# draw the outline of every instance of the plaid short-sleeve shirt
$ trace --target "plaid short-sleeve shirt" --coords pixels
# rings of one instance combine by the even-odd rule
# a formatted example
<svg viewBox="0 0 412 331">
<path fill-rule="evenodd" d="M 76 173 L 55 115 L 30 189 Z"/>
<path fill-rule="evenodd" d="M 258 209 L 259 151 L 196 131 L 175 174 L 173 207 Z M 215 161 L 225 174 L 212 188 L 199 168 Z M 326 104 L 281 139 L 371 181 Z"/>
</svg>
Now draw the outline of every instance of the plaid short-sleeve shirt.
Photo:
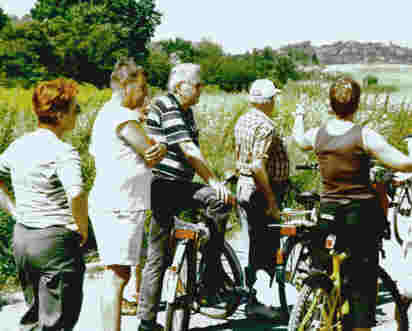
<svg viewBox="0 0 412 331">
<path fill-rule="evenodd" d="M 252 175 L 250 168 L 254 161 L 261 158 L 265 158 L 268 160 L 267 165 L 267 171 L 271 182 L 277 182 L 285 180 L 289 177 L 289 160 L 286 149 L 282 140 L 276 132 L 274 123 L 269 117 L 259 110 L 252 108 L 245 114 L 240 117 L 236 124 L 234 134 L 235 134 L 236 154 L 236 166 L 240 173 L 244 175 Z"/>
</svg>

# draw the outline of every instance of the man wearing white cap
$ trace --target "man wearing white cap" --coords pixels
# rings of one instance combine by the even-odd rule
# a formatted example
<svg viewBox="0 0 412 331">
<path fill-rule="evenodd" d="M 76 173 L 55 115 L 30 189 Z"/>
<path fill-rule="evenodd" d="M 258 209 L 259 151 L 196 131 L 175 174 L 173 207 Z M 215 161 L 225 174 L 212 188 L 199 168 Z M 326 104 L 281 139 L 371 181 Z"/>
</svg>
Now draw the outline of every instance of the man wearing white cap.
<svg viewBox="0 0 412 331">
<path fill-rule="evenodd" d="M 279 232 L 275 233 L 267 228 L 267 224 L 273 223 L 280 218 L 279 211 L 287 184 L 289 173 L 289 161 L 285 146 L 276 131 L 275 124 L 270 118 L 275 110 L 275 98 L 279 91 L 269 79 L 258 79 L 251 85 L 249 93 L 249 101 L 252 107 L 248 112 L 240 117 L 235 126 L 236 160 L 236 166 L 240 176 L 237 186 L 237 197 L 239 209 L 239 214 L 242 219 L 242 224 L 246 224 L 247 219 L 250 244 L 249 243 L 248 265 L 246 269 L 246 282 L 252 294 L 246 307 L 246 315 L 251 316 L 257 315 L 274 319 L 283 319 L 279 312 L 258 302 L 256 298 L 256 292 L 252 288 L 256 280 L 256 272 L 263 269 L 273 280 L 275 267 L 275 253 L 279 245 Z"/>
<path fill-rule="evenodd" d="M 154 99 L 150 106 L 147 121 L 148 134 L 157 141 L 164 141 L 167 152 L 164 158 L 152 169 L 154 176 L 151 187 L 152 207 L 153 214 L 149 232 L 147 261 L 144 269 L 139 300 L 138 316 L 141 320 L 139 331 L 161 330 L 161 326 L 156 321 L 162 282 L 162 276 L 166 263 L 170 230 L 173 220 L 173 216 L 187 209 L 204 208 L 213 225 L 212 238 L 205 248 L 208 252 L 207 259 L 206 278 L 204 286 L 204 293 L 207 298 L 215 298 L 220 285 L 217 281 L 219 271 L 216 267 L 223 242 L 227 217 L 231 208 L 228 203 L 231 197 L 229 190 L 218 180 L 209 167 L 199 148 L 198 131 L 191 107 L 198 103 L 201 90 L 200 69 L 199 65 L 188 63 L 175 65 L 170 74 L 168 86 L 169 93 Z M 199 175 L 208 185 L 192 182 L 195 173 Z"/>
</svg>

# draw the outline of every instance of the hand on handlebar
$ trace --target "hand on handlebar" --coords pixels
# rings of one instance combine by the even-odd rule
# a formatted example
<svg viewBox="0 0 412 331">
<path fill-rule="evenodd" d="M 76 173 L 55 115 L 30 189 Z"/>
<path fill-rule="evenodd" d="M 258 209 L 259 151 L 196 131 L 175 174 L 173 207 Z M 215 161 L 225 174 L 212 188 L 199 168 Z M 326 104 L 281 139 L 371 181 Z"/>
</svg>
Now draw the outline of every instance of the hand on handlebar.
<svg viewBox="0 0 412 331">
<path fill-rule="evenodd" d="M 229 203 L 233 205 L 237 202 L 235 198 L 230 191 L 222 182 L 218 181 L 215 179 L 210 179 L 209 181 L 209 185 L 216 191 L 218 199 L 223 201 L 227 204 L 229 204 Z"/>
<path fill-rule="evenodd" d="M 402 245 L 402 254 L 404 258 L 406 258 L 408 254 L 409 249 L 412 248 L 412 228 L 411 225 L 408 229 L 408 234 Z"/>
<path fill-rule="evenodd" d="M 83 229 L 84 230 L 79 230 L 78 233 L 79 233 L 81 237 L 80 246 L 83 247 L 86 243 L 88 239 L 88 231 Z"/>
<path fill-rule="evenodd" d="M 303 105 L 299 103 L 297 104 L 296 105 L 295 116 L 303 115 L 302 116 L 305 114 L 305 109 Z"/>
<path fill-rule="evenodd" d="M 276 206 L 271 206 L 273 207 L 268 207 L 265 211 L 265 213 L 266 215 L 271 217 L 275 220 L 278 221 L 281 217 L 281 213 L 278 207 Z"/>
</svg>

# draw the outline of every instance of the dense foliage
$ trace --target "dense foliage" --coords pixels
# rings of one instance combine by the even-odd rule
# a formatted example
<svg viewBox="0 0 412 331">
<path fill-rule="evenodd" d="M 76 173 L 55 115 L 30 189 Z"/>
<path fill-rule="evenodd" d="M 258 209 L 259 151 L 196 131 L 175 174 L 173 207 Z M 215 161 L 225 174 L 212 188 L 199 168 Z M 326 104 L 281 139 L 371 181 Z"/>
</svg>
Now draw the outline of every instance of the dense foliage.
<svg viewBox="0 0 412 331">
<path fill-rule="evenodd" d="M 248 52 L 244 54 L 236 55 L 225 54 L 221 46 L 206 39 L 194 44 L 192 42 L 177 38 L 160 41 L 157 45 L 156 52 L 166 53 L 171 63 L 175 59 L 181 62 L 191 62 L 200 63 L 202 67 L 203 79 L 206 85 L 216 85 L 225 91 L 239 91 L 246 90 L 254 80 L 265 77 L 273 80 L 277 86 L 281 87 L 286 84 L 289 79 L 297 80 L 302 77 L 297 68 L 297 63 L 306 63 L 310 62 L 309 56 L 302 54 L 296 56 L 292 50 L 287 54 L 279 54 L 268 46 L 262 50 L 254 50 L 252 53 Z"/>
<path fill-rule="evenodd" d="M 147 47 L 156 27 L 160 22 L 161 14 L 156 11 L 153 0 L 141 0 L 137 2 L 133 0 L 91 1 L 66 1 L 38 0 L 32 14 L 34 19 L 24 23 L 19 22 L 5 27 L 0 33 L 0 71 L 3 76 L 3 82 L 12 85 L 23 81 L 26 86 L 41 80 L 62 76 L 69 77 L 81 82 L 88 82 L 100 87 L 107 86 L 110 73 L 117 58 L 122 55 L 134 57 L 138 62 L 143 63 L 148 59 L 148 51 Z"/>
<path fill-rule="evenodd" d="M 9 23 L 10 19 L 7 15 L 7 13 L 6 15 L 1 7 L 0 8 L 0 30 L 4 29 L 2 28 L 4 27 Z"/>
<path fill-rule="evenodd" d="M 225 54 L 221 46 L 207 39 L 195 43 L 178 38 L 166 40 L 150 44 L 155 28 L 160 24 L 161 14 L 155 10 L 154 0 L 82 0 L 38 0 L 31 11 L 32 19 L 13 20 L 0 31 L 0 83 L 9 87 L 18 85 L 28 87 L 41 80 L 51 79 L 61 76 L 72 78 L 79 82 L 90 83 L 100 88 L 108 86 L 110 74 L 116 60 L 121 56 L 132 56 L 146 68 L 151 86 L 165 89 L 171 66 L 178 62 L 192 62 L 201 64 L 205 85 L 217 86 L 224 91 L 241 91 L 247 89 L 252 81 L 258 78 L 267 77 L 271 79 L 281 88 L 289 79 L 295 80 L 302 77 L 297 70 L 297 63 L 308 64 L 312 60 L 304 53 L 291 49 L 285 54 L 278 53 L 269 47 L 238 55 Z M 0 28 L 2 20 L 0 11 Z"/>
</svg>

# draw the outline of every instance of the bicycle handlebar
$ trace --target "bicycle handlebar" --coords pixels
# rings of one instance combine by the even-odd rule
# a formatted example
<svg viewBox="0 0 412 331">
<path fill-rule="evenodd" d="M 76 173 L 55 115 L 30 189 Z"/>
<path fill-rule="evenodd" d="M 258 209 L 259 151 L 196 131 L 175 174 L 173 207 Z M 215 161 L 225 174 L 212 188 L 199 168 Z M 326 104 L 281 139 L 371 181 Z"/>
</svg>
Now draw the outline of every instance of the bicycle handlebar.
<svg viewBox="0 0 412 331">
<path fill-rule="evenodd" d="M 401 138 L 401 140 L 404 140 L 412 138 L 412 134 L 409 134 Z"/>
<path fill-rule="evenodd" d="M 287 236 L 295 236 L 298 234 L 304 233 L 309 231 L 312 227 L 316 226 L 316 224 L 309 222 L 301 221 L 297 221 L 299 222 L 295 222 L 286 224 L 269 224 L 268 227 L 275 228 L 279 228 L 280 230 L 280 235 Z"/>
<path fill-rule="evenodd" d="M 318 169 L 318 165 L 317 163 L 314 163 L 310 164 L 300 164 L 295 166 L 296 170 L 316 170 Z"/>
</svg>

